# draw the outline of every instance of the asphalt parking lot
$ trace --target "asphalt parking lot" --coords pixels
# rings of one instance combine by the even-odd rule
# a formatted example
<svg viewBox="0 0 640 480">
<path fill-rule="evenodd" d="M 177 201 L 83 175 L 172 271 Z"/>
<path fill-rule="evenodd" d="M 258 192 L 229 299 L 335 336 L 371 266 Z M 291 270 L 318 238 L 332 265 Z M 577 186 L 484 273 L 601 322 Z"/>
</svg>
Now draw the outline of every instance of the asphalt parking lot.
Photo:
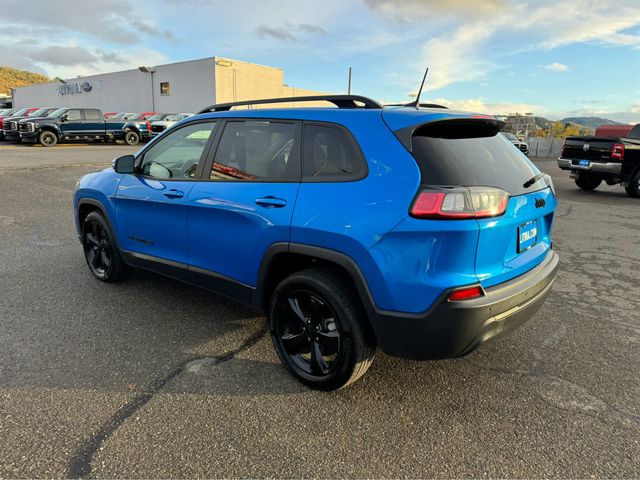
<svg viewBox="0 0 640 480">
<path fill-rule="evenodd" d="M 263 316 L 209 293 L 152 274 L 137 273 L 125 283 L 106 285 L 94 280 L 86 266 L 73 224 L 71 197 L 77 177 L 108 164 L 112 158 L 133 151 L 130 147 L 101 145 L 47 148 L 0 145 L 0 477 L 374 477 L 640 477 L 640 201 L 628 198 L 621 187 L 603 186 L 593 193 L 580 192 L 551 159 L 536 162 L 555 180 L 560 202 L 555 223 L 555 245 L 562 263 L 552 294 L 537 315 L 514 334 L 461 359 L 425 363 L 397 360 L 379 352 L 369 373 L 349 389 L 328 394 L 310 391 L 294 381 L 280 366 L 266 333 Z"/>
</svg>

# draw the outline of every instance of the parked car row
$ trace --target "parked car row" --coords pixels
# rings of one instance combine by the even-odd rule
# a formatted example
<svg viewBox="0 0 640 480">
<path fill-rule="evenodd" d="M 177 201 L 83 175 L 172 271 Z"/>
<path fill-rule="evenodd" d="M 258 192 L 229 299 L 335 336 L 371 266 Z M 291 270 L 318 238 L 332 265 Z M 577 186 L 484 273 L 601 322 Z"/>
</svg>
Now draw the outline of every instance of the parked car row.
<svg viewBox="0 0 640 480">
<path fill-rule="evenodd" d="M 188 113 L 169 113 L 147 112 L 136 113 L 122 112 L 111 112 L 104 114 L 100 109 L 88 108 L 29 107 L 29 108 L 0 110 L 0 141 L 37 144 L 48 147 L 61 143 L 96 141 L 107 142 L 123 141 L 129 145 L 136 145 L 162 133 L 165 129 L 177 122 L 192 115 Z"/>
</svg>

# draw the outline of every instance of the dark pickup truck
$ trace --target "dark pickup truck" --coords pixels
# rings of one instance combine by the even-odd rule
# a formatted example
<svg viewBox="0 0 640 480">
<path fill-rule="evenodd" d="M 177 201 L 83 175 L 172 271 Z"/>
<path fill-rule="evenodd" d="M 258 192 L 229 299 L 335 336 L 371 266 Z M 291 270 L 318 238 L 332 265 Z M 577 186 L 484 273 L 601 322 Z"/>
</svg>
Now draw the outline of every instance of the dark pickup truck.
<svg viewBox="0 0 640 480">
<path fill-rule="evenodd" d="M 30 143 L 38 143 L 43 146 L 50 147 L 63 142 L 112 141 L 121 140 L 130 145 L 137 145 L 141 138 L 140 132 L 131 124 L 125 120 L 116 119 L 116 120 L 105 119 L 100 109 L 80 108 L 61 108 L 44 118 L 36 119 L 32 122 L 28 119 L 19 122 L 19 134 L 21 142 Z"/>
<path fill-rule="evenodd" d="M 604 181 L 609 185 L 622 184 L 630 197 L 640 198 L 640 123 L 625 131 L 615 132 L 620 136 L 614 136 L 612 132 L 596 130 L 596 136 L 577 136 L 567 137 L 563 145 L 561 156 L 558 160 L 558 165 L 561 169 L 571 171 L 571 175 L 578 187 L 584 190 L 594 190 Z"/>
<path fill-rule="evenodd" d="M 16 142 L 20 142 L 19 127 L 20 122 L 24 120 L 39 120 L 49 115 L 58 109 L 55 107 L 43 107 L 24 114 L 20 116 L 13 116 L 5 119 L 3 123 L 3 132 L 5 141 Z"/>
</svg>

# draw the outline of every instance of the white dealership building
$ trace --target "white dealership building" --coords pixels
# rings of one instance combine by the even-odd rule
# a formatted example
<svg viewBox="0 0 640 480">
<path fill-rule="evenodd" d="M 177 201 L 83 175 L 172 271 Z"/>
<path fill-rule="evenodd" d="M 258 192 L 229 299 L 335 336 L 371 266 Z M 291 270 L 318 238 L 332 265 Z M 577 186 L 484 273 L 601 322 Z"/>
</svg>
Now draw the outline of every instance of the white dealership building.
<svg viewBox="0 0 640 480">
<path fill-rule="evenodd" d="M 70 79 L 61 79 L 53 82 L 17 88 L 13 91 L 13 106 L 19 108 L 36 106 L 100 108 L 104 112 L 196 112 L 211 104 L 263 98 L 290 97 L 319 94 L 319 92 L 284 85 L 284 69 L 218 57 L 211 57 L 202 59 L 155 66 L 142 66 L 137 69 Z"/>
</svg>

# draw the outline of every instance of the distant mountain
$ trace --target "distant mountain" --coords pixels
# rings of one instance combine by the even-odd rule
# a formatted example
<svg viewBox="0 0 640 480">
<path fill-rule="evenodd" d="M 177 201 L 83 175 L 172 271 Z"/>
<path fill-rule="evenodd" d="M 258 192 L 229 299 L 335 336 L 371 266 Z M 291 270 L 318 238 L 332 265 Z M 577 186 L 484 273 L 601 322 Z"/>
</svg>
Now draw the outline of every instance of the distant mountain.
<svg viewBox="0 0 640 480">
<path fill-rule="evenodd" d="M 12 88 L 29 85 L 37 83 L 42 83 L 50 81 L 50 79 L 44 75 L 27 71 L 20 70 L 6 66 L 0 66 L 0 94 L 10 94 Z"/>
<path fill-rule="evenodd" d="M 572 123 L 577 124 L 590 129 L 594 129 L 602 125 L 622 125 L 623 123 L 599 117 L 567 117 L 560 120 L 559 121 L 563 123 Z"/>
</svg>

